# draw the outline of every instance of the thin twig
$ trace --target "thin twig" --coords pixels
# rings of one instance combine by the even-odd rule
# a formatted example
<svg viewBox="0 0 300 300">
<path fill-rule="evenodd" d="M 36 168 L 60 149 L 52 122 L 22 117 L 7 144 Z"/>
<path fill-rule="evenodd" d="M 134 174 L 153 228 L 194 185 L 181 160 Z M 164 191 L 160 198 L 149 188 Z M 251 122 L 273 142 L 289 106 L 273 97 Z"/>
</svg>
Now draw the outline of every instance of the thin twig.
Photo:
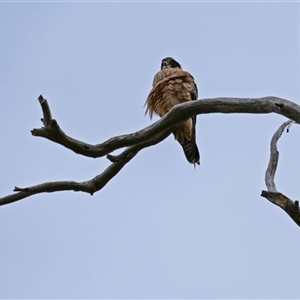
<svg viewBox="0 0 300 300">
<path fill-rule="evenodd" d="M 50 108 L 46 99 L 41 95 L 38 98 L 38 100 L 41 106 L 43 113 L 43 117 L 42 121 L 45 127 L 49 127 L 51 124 L 52 118 Z"/>
</svg>

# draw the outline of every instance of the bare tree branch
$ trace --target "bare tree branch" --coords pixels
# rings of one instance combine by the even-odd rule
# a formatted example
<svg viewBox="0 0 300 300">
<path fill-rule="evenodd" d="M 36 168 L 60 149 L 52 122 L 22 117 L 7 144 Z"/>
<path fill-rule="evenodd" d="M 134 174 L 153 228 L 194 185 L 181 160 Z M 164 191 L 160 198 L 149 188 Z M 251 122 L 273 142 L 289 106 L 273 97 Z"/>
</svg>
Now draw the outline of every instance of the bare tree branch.
<svg viewBox="0 0 300 300">
<path fill-rule="evenodd" d="M 271 96 L 262 98 L 216 98 L 199 100 L 177 105 L 171 109 L 169 113 L 153 124 L 141 130 L 131 134 L 122 135 L 111 138 L 100 144 L 92 145 L 72 138 L 65 134 L 58 124 L 55 119 L 52 119 L 50 108 L 46 99 L 42 96 L 38 97 L 43 113 L 42 121 L 44 126 L 40 128 L 31 130 L 32 135 L 43 137 L 62 145 L 76 153 L 89 157 L 101 157 L 105 155 L 112 162 L 110 166 L 100 174 L 85 182 L 65 181 L 49 182 L 25 188 L 15 187 L 16 193 L 0 198 L 0 205 L 8 204 L 39 193 L 52 192 L 67 190 L 80 191 L 92 194 L 101 189 L 142 149 L 159 143 L 169 135 L 177 124 L 197 114 L 220 113 L 250 113 L 259 114 L 276 113 L 300 123 L 300 106 L 290 101 L 280 98 Z M 113 150 L 127 147 L 122 153 L 116 156 L 110 154 Z M 276 169 L 273 162 L 270 172 L 270 176 L 274 178 Z M 270 182 L 272 191 L 276 191 L 275 183 Z"/>
<path fill-rule="evenodd" d="M 167 131 L 181 122 L 195 115 L 201 114 L 218 113 L 245 113 L 260 114 L 277 113 L 295 121 L 300 124 L 300 106 L 290 101 L 281 98 L 269 96 L 261 98 L 216 98 L 193 101 L 178 105 L 172 108 L 169 113 L 162 118 L 151 125 L 141 130 L 131 134 L 122 135 L 113 137 L 102 143 L 94 145 L 79 141 L 70 137 L 63 132 L 56 121 L 51 118 L 50 108 L 49 111 L 50 119 L 42 106 L 44 115 L 43 120 L 49 119 L 52 121 L 44 123 L 44 127 L 32 130 L 32 135 L 46 138 L 52 141 L 62 145 L 78 154 L 94 158 L 104 156 L 118 149 L 134 145 L 143 142 L 164 131 Z M 45 99 L 41 95 L 39 98 Z"/>
<path fill-rule="evenodd" d="M 66 191 L 70 190 L 90 193 L 91 195 L 95 192 L 101 189 L 122 169 L 124 165 L 134 157 L 133 153 L 130 157 L 129 155 L 123 159 L 111 164 L 105 171 L 88 181 L 83 182 L 67 181 L 48 182 L 25 188 L 15 187 L 14 191 L 19 192 L 14 194 L 13 194 L 0 198 L 0 205 L 8 204 L 39 193 L 48 193 L 60 191 Z"/>
<path fill-rule="evenodd" d="M 277 149 L 277 142 L 281 136 L 286 127 L 290 128 L 290 127 L 293 122 L 292 120 L 288 120 L 282 124 L 274 134 L 271 140 L 270 149 L 270 159 L 265 175 L 265 181 L 268 191 L 277 192 L 276 187 L 274 179 L 278 163 L 279 155 L 279 153 Z"/>
<path fill-rule="evenodd" d="M 264 197 L 274 204 L 278 206 L 284 210 L 295 222 L 299 227 L 300 225 L 300 217 L 299 202 L 298 200 L 294 201 L 290 199 L 281 193 L 277 192 L 262 191 L 262 192 L 261 196 Z"/>
<path fill-rule="evenodd" d="M 265 181 L 268 191 L 262 191 L 261 196 L 264 197 L 274 204 L 278 206 L 284 210 L 295 222 L 300 227 L 300 215 L 299 204 L 298 200 L 294 201 L 290 199 L 281 193 L 277 192 L 275 182 L 274 180 L 279 158 L 279 153 L 277 149 L 277 143 L 283 132 L 287 127 L 287 133 L 294 121 L 288 120 L 282 124 L 274 134 L 271 140 L 270 147 L 270 158 L 268 166 L 265 175 Z"/>
<path fill-rule="evenodd" d="M 38 102 L 39 101 L 43 112 L 43 116 L 42 121 L 45 127 L 49 127 L 51 126 L 52 118 L 50 108 L 46 99 L 45 100 L 41 94 L 38 98 Z"/>
<path fill-rule="evenodd" d="M 101 190 L 131 159 L 142 149 L 158 143 L 167 137 L 172 131 L 173 127 L 170 127 L 169 130 L 165 130 L 151 138 L 147 140 L 127 148 L 120 154 L 116 156 L 111 155 L 107 155 L 107 157 L 112 163 L 105 171 L 90 180 L 84 182 L 66 181 L 49 182 L 25 188 L 15 187 L 14 191 L 19 193 L 16 193 L 0 198 L 0 205 L 8 204 L 39 193 L 63 191 L 71 190 L 76 191 L 86 192 L 92 195 L 97 191 Z M 55 120 L 52 119 L 50 109 L 46 100 L 41 95 L 38 100 L 40 101 L 42 109 L 44 115 L 42 120 L 45 127 L 43 129 L 51 131 L 60 131 Z"/>
</svg>

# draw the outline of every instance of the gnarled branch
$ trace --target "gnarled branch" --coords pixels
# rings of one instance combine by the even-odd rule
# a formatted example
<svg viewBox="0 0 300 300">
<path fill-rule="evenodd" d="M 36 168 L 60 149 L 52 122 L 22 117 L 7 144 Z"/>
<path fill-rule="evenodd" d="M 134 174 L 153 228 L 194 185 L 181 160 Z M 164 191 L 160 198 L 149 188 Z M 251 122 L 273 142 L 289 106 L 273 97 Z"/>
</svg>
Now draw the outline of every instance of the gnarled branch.
<svg viewBox="0 0 300 300">
<path fill-rule="evenodd" d="M 11 203 L 38 193 L 51 192 L 66 190 L 80 191 L 92 194 L 101 189 L 142 149 L 159 143 L 169 135 L 177 124 L 197 114 L 222 113 L 248 113 L 259 114 L 276 113 L 300 123 L 300 106 L 290 101 L 280 98 L 271 96 L 260 98 L 222 98 L 204 99 L 181 104 L 174 107 L 161 119 L 149 126 L 141 130 L 131 134 L 122 135 L 111 138 L 104 142 L 99 144 L 93 145 L 80 141 L 66 135 L 60 127 L 55 119 L 52 119 L 51 112 L 47 100 L 40 96 L 38 99 L 40 103 L 43 113 L 42 121 L 44 126 L 40 128 L 31 130 L 32 135 L 43 137 L 64 146 L 78 154 L 93 158 L 105 156 L 112 162 L 102 173 L 85 182 L 65 181 L 49 182 L 25 188 L 16 187 L 13 194 L 0 198 L 0 205 Z M 109 154 L 113 151 L 124 147 L 128 147 L 122 153 L 116 156 Z"/>
<path fill-rule="evenodd" d="M 288 120 L 282 124 L 274 134 L 271 140 L 270 149 L 270 158 L 268 166 L 265 175 L 265 180 L 268 191 L 262 191 L 261 196 L 267 198 L 269 201 L 283 209 L 295 222 L 300 227 L 300 215 L 299 204 L 298 200 L 294 201 L 290 199 L 281 193 L 277 192 L 275 182 L 274 180 L 279 158 L 279 153 L 277 149 L 277 143 L 283 132 L 287 127 L 287 133 L 290 127 L 294 121 Z"/>
<path fill-rule="evenodd" d="M 277 192 L 276 187 L 274 179 L 278 163 L 279 155 L 279 153 L 277 149 L 277 142 L 286 128 L 290 128 L 293 122 L 292 120 L 288 120 L 282 124 L 274 134 L 271 140 L 270 147 L 270 158 L 268 166 L 265 175 L 265 181 L 268 191 L 273 192 Z"/>
<path fill-rule="evenodd" d="M 118 149 L 135 145 L 148 140 L 164 131 L 168 131 L 181 122 L 195 115 L 201 114 L 220 113 L 243 113 L 260 114 L 277 113 L 295 121 L 300 124 L 300 106 L 290 101 L 281 98 L 269 96 L 261 98 L 217 98 L 205 99 L 189 102 L 175 106 L 161 119 L 149 126 L 141 130 L 131 134 L 121 135 L 111 138 L 102 143 L 93 145 L 80 141 L 74 139 L 65 134 L 60 128 L 57 122 L 51 118 L 50 112 L 50 122 L 44 123 L 44 127 L 32 130 L 32 135 L 46 138 L 52 141 L 62 145 L 78 154 L 94 158 L 104 156 Z M 42 105 L 44 116 L 43 120 L 49 119 L 43 107 L 47 102 L 41 95 L 38 99 L 44 99 Z"/>
</svg>

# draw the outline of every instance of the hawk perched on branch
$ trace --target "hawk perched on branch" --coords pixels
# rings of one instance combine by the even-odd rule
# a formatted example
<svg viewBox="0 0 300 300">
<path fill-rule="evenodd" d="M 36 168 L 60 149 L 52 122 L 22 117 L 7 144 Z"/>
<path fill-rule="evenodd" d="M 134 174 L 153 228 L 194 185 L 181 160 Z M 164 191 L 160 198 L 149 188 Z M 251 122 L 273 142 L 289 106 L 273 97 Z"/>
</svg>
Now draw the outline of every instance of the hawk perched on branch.
<svg viewBox="0 0 300 300">
<path fill-rule="evenodd" d="M 187 72 L 182 70 L 181 65 L 171 57 L 167 57 L 162 60 L 161 65 L 161 69 L 155 76 L 153 82 L 153 87 L 145 103 L 146 107 L 146 113 L 148 112 L 151 119 L 154 112 L 162 118 L 174 105 L 194 100 L 197 100 L 198 95 L 197 86 L 192 75 Z M 183 122 L 178 125 L 173 132 L 175 138 L 181 145 L 188 161 L 193 164 L 200 164 L 200 157 L 195 138 L 195 134 L 196 116 L 195 116 Z"/>
</svg>

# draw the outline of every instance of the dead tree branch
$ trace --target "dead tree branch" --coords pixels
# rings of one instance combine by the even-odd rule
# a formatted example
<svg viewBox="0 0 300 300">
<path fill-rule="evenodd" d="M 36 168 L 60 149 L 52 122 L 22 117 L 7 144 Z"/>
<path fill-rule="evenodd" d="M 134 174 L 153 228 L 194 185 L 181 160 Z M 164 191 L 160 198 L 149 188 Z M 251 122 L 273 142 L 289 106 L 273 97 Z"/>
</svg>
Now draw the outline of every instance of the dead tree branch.
<svg viewBox="0 0 300 300">
<path fill-rule="evenodd" d="M 170 111 L 166 116 L 149 126 L 141 130 L 131 134 L 122 135 L 113 137 L 102 143 L 94 145 L 79 141 L 70 137 L 63 132 L 56 121 L 51 118 L 51 113 L 46 100 L 40 95 L 39 100 L 41 104 L 44 116 L 42 120 L 47 120 L 47 122 L 44 121 L 44 127 L 32 130 L 32 135 L 46 138 L 61 145 L 62 145 L 78 154 L 95 158 L 104 156 L 118 149 L 135 145 L 148 140 L 154 136 L 164 131 L 168 131 L 173 127 L 183 121 L 195 115 L 201 114 L 220 113 L 243 113 L 260 114 L 277 113 L 295 121 L 300 124 L 300 106 L 290 101 L 280 98 L 271 96 L 260 98 L 220 98 L 204 99 L 181 104 L 174 107 Z"/>
<path fill-rule="evenodd" d="M 268 191 L 274 192 L 278 191 L 276 189 L 275 181 L 274 180 L 279 158 L 279 153 L 277 149 L 277 142 L 281 136 L 286 127 L 290 128 L 290 127 L 293 122 L 292 120 L 288 120 L 282 124 L 274 134 L 271 140 L 270 147 L 270 158 L 268 166 L 265 175 L 265 181 Z"/>
<path fill-rule="evenodd" d="M 295 122 L 292 120 L 288 120 L 282 124 L 274 134 L 271 140 L 270 147 L 270 158 L 268 166 L 265 175 L 265 181 L 268 191 L 263 190 L 260 196 L 264 197 L 274 204 L 278 206 L 284 210 L 295 222 L 300 227 L 300 215 L 299 204 L 298 200 L 294 201 L 290 199 L 281 193 L 277 192 L 275 182 L 274 180 L 279 158 L 279 153 L 277 149 L 277 143 L 283 132 L 287 128 L 288 133 L 290 126 Z"/>
<path fill-rule="evenodd" d="M 55 119 L 52 119 L 50 108 L 46 99 L 41 96 L 38 98 L 43 112 L 43 127 L 31 131 L 33 136 L 43 137 L 64 146 L 69 149 L 78 154 L 93 158 L 105 156 L 112 162 L 109 167 L 100 174 L 85 182 L 65 181 L 49 182 L 25 188 L 14 187 L 16 193 L 0 198 L 0 205 L 8 204 L 39 193 L 52 192 L 67 190 L 86 192 L 92 194 L 101 189 L 141 150 L 147 147 L 157 144 L 166 138 L 177 124 L 197 114 L 222 113 L 244 113 L 261 114 L 276 113 L 300 123 L 300 106 L 290 101 L 280 98 L 271 96 L 260 98 L 222 98 L 204 99 L 177 105 L 167 114 L 161 119 L 149 126 L 141 130 L 131 134 L 122 135 L 113 137 L 102 143 L 93 145 L 80 141 L 66 135 L 60 127 Z M 116 156 L 109 154 L 113 151 L 124 147 L 128 147 L 122 153 Z M 274 187 L 276 191 L 275 183 Z"/>
</svg>

